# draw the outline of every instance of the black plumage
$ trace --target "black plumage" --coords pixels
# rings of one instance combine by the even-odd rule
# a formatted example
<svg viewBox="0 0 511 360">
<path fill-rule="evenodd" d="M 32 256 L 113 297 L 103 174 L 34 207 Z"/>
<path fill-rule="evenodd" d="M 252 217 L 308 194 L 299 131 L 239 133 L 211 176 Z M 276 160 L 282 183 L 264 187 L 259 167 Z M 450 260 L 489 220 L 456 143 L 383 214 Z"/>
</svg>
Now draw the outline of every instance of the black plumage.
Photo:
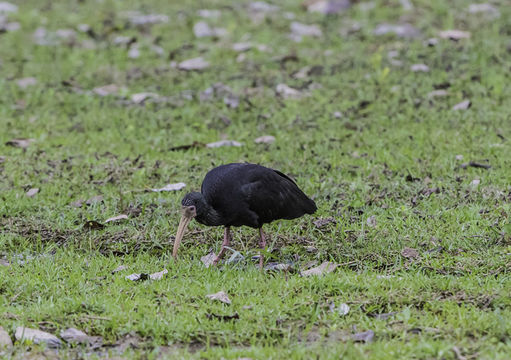
<svg viewBox="0 0 511 360">
<path fill-rule="evenodd" d="M 260 229 L 261 247 L 265 247 L 265 241 L 262 226 L 275 220 L 282 219 L 294 219 L 307 214 L 313 214 L 317 209 L 316 204 L 301 191 L 294 181 L 281 172 L 255 164 L 243 163 L 233 163 L 216 167 L 206 174 L 201 187 L 201 193 L 193 192 L 186 195 L 182 201 L 183 213 L 176 237 L 173 254 L 175 257 L 186 226 L 193 217 L 200 223 L 210 226 L 225 226 L 224 243 L 215 263 L 219 261 L 224 252 L 224 247 L 230 244 L 230 226 L 247 226 Z"/>
</svg>

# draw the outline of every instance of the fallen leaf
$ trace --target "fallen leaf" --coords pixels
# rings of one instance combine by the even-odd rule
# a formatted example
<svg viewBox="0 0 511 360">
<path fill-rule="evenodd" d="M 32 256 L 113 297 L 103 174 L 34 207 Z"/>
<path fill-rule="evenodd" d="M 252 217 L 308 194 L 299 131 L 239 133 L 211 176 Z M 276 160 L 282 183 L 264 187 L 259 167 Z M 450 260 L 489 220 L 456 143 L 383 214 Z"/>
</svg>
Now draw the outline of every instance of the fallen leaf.
<svg viewBox="0 0 511 360">
<path fill-rule="evenodd" d="M 371 216 L 367 219 L 366 223 L 368 226 L 373 228 L 376 227 L 377 224 L 376 217 L 377 216 L 373 215 Z"/>
<path fill-rule="evenodd" d="M 68 42 L 74 42 L 76 39 L 76 31 L 72 29 L 59 29 L 55 31 L 55 36 L 59 39 L 64 40 Z"/>
<path fill-rule="evenodd" d="M 471 101 L 469 100 L 465 100 L 457 104 L 452 107 L 452 110 L 465 110 L 470 108 L 471 106 Z"/>
<path fill-rule="evenodd" d="M 197 11 L 198 15 L 204 18 L 219 18 L 221 15 L 221 11 L 219 10 L 206 9 L 202 9 Z"/>
<path fill-rule="evenodd" d="M 82 331 L 75 328 L 69 328 L 60 332 L 60 336 L 68 343 L 73 344 L 83 344 L 91 346 L 93 348 L 97 348 L 101 347 L 103 341 L 102 337 L 96 336 L 89 336 Z"/>
<path fill-rule="evenodd" d="M 220 292 L 213 294 L 206 295 L 206 297 L 212 300 L 216 300 L 226 304 L 231 304 L 231 301 L 228 296 L 224 291 L 220 291 Z"/>
<path fill-rule="evenodd" d="M 463 155 L 457 155 L 456 154 L 455 159 L 459 161 L 463 160 L 464 156 L 463 158 Z"/>
<path fill-rule="evenodd" d="M 113 274 L 115 274 L 116 273 L 127 269 L 127 266 L 123 265 L 118 266 L 116 269 L 115 269 L 110 272 Z"/>
<path fill-rule="evenodd" d="M 238 107 L 239 105 L 239 97 L 235 95 L 231 94 L 223 98 L 224 104 L 225 104 L 230 108 L 234 109 Z"/>
<path fill-rule="evenodd" d="M 320 218 L 314 221 L 313 223 L 317 228 L 321 228 L 331 223 L 336 223 L 336 220 L 332 217 L 329 217 L 325 218 Z"/>
<path fill-rule="evenodd" d="M 276 86 L 276 93 L 281 96 L 285 99 L 301 99 L 304 95 L 302 92 L 296 89 L 292 88 L 285 84 L 281 83 Z"/>
<path fill-rule="evenodd" d="M 492 18 L 496 18 L 500 17 L 500 12 L 497 8 L 492 5 L 488 3 L 482 3 L 478 4 L 470 4 L 468 8 L 468 12 L 472 14 L 484 14 L 488 15 Z"/>
<path fill-rule="evenodd" d="M 151 191 L 156 192 L 176 191 L 183 189 L 186 185 L 186 184 L 182 182 L 178 182 L 180 183 L 168 184 L 165 187 L 157 189 L 151 189 Z"/>
<path fill-rule="evenodd" d="M 10 265 L 10 264 L 7 260 L 3 259 L 0 259 L 0 266 L 9 267 Z"/>
<path fill-rule="evenodd" d="M 160 280 L 162 279 L 164 275 L 168 273 L 168 271 L 169 270 L 165 269 L 161 271 L 156 273 L 150 274 L 149 278 L 152 280 Z"/>
<path fill-rule="evenodd" d="M 290 24 L 290 28 L 291 32 L 294 36 L 293 40 L 300 41 L 302 36 L 315 37 L 321 37 L 323 34 L 321 29 L 316 25 L 309 25 L 297 22 L 293 22 Z"/>
<path fill-rule="evenodd" d="M 292 265 L 291 264 L 279 263 L 268 263 L 264 268 L 265 270 L 270 271 L 288 271 L 292 269 Z"/>
<path fill-rule="evenodd" d="M 381 320 L 385 320 L 389 318 L 394 316 L 395 315 L 399 313 L 397 312 L 390 312 L 388 313 L 368 313 L 367 315 L 374 318 Z"/>
<path fill-rule="evenodd" d="M 149 14 L 145 15 L 138 12 L 128 12 L 124 14 L 128 16 L 128 19 L 131 24 L 136 26 L 151 25 L 162 23 L 168 23 L 170 18 L 166 15 L 160 14 Z"/>
<path fill-rule="evenodd" d="M 140 57 L 141 54 L 140 47 L 138 44 L 133 44 L 129 47 L 128 54 L 128 58 L 132 59 L 136 59 Z"/>
<path fill-rule="evenodd" d="M 196 71 L 205 69 L 209 67 L 210 66 L 209 62 L 205 60 L 201 57 L 196 57 L 198 58 L 194 58 L 183 61 L 182 62 L 178 64 L 178 69 L 188 71 Z"/>
<path fill-rule="evenodd" d="M 472 179 L 471 185 L 475 187 L 477 187 L 480 183 L 480 179 L 474 179 L 473 181 Z"/>
<path fill-rule="evenodd" d="M 379 36 L 390 34 L 393 34 L 401 38 L 415 38 L 421 36 L 420 31 L 409 23 L 399 24 L 395 24 L 381 23 L 373 30 L 373 34 Z"/>
<path fill-rule="evenodd" d="M 258 12 L 275 12 L 279 10 L 279 7 L 274 5 L 269 4 L 263 1 L 254 1 L 256 2 L 252 2 L 249 4 L 249 8 L 251 11 Z"/>
<path fill-rule="evenodd" d="M 1 325 L 0 328 L 0 350 L 7 348 L 11 348 L 13 344 L 11 339 L 9 335 L 4 329 Z"/>
<path fill-rule="evenodd" d="M 227 35 L 227 30 L 223 28 L 214 28 L 210 27 L 207 23 L 203 21 L 199 21 L 194 25 L 193 30 L 194 34 L 197 38 L 210 37 L 221 37 Z"/>
<path fill-rule="evenodd" d="M 455 355 L 457 360 L 468 360 L 466 356 L 463 356 L 461 351 L 457 346 L 453 346 L 452 349 Z"/>
<path fill-rule="evenodd" d="M 241 147 L 243 144 L 239 142 L 232 140 L 222 140 L 215 142 L 206 144 L 206 147 L 209 148 L 215 148 L 227 146 L 228 147 Z"/>
<path fill-rule="evenodd" d="M 101 195 L 96 195 L 98 196 L 93 196 L 93 197 L 87 200 L 86 200 L 85 204 L 89 206 L 98 203 L 103 202 L 103 196 Z"/>
<path fill-rule="evenodd" d="M 8 2 L 0 2 L 0 14 L 15 13 L 18 11 L 18 6 L 10 3 Z"/>
<path fill-rule="evenodd" d="M 456 41 L 462 39 L 467 39 L 471 37 L 471 33 L 466 31 L 456 30 L 445 30 L 439 32 L 439 36 L 444 39 L 448 39 Z"/>
<path fill-rule="evenodd" d="M 49 333 L 35 329 L 28 328 L 24 327 L 17 327 L 15 333 L 15 339 L 21 342 L 25 340 L 31 341 L 36 344 L 41 344 L 45 343 L 48 347 L 53 348 L 57 348 L 62 345 L 61 341 L 55 336 Z"/>
<path fill-rule="evenodd" d="M 443 97 L 448 96 L 448 92 L 446 90 L 442 89 L 436 89 L 438 90 L 434 90 L 427 94 L 428 98 Z"/>
<path fill-rule="evenodd" d="M 210 252 L 210 253 L 204 256 L 200 259 L 206 268 L 209 268 L 213 263 L 217 256 L 214 252 Z"/>
<path fill-rule="evenodd" d="M 20 138 L 18 139 L 13 139 L 6 142 L 5 145 L 10 146 L 21 148 L 27 148 L 31 143 L 35 141 L 34 139 L 30 139 Z"/>
<path fill-rule="evenodd" d="M 347 303 L 343 303 L 338 307 L 337 308 L 333 302 L 329 305 L 329 308 L 330 312 L 335 312 L 342 316 L 346 315 L 349 313 L 350 309 L 349 305 L 345 304 Z"/>
<path fill-rule="evenodd" d="M 39 191 L 39 188 L 32 188 L 27 191 L 26 196 L 30 197 L 34 197 Z"/>
<path fill-rule="evenodd" d="M 244 52 L 249 50 L 254 46 L 250 43 L 246 42 L 238 42 L 240 43 L 235 43 L 232 45 L 232 49 L 237 52 Z"/>
<path fill-rule="evenodd" d="M 90 220 L 85 222 L 84 227 L 91 230 L 99 230 L 104 228 L 106 226 L 94 220 Z"/>
<path fill-rule="evenodd" d="M 131 101 L 136 104 L 140 104 L 145 102 L 146 100 L 154 98 L 158 98 L 159 95 L 155 93 L 143 92 L 145 93 L 137 93 L 132 95 L 131 97 Z"/>
<path fill-rule="evenodd" d="M 270 135 L 264 135 L 266 136 L 262 136 L 255 139 L 254 142 L 258 144 L 264 143 L 265 144 L 271 144 L 275 142 L 275 137 Z"/>
<path fill-rule="evenodd" d="M 17 80 L 16 82 L 18 86 L 22 89 L 26 89 L 27 87 L 36 85 L 37 83 L 37 79 L 33 77 L 29 77 L 25 78 L 22 78 Z"/>
<path fill-rule="evenodd" d="M 120 215 L 113 217 L 109 218 L 105 220 L 105 224 L 111 222 L 119 222 L 117 221 L 128 219 L 128 216 L 125 214 L 120 214 Z"/>
<path fill-rule="evenodd" d="M 337 268 L 338 264 L 333 263 L 329 262 L 323 262 L 322 264 L 318 266 L 305 271 L 301 272 L 301 275 L 305 277 L 323 275 L 332 272 Z"/>
<path fill-rule="evenodd" d="M 348 9 L 351 7 L 352 3 L 350 0 L 308 0 L 303 3 L 308 12 L 318 12 L 325 15 L 330 14 L 336 14 Z"/>
<path fill-rule="evenodd" d="M 111 95 L 117 94 L 120 92 L 121 88 L 118 86 L 114 84 L 108 84 L 110 85 L 106 85 L 98 87 L 93 88 L 92 92 L 98 95 L 103 97 Z"/>
<path fill-rule="evenodd" d="M 374 337 L 374 331 L 370 330 L 367 331 L 363 332 L 362 332 L 352 335 L 352 340 L 356 342 L 361 342 L 368 343 L 373 341 Z"/>
<path fill-rule="evenodd" d="M 412 248 L 406 247 L 402 250 L 401 254 L 403 257 L 411 259 L 414 259 L 420 256 L 417 250 Z"/>
<path fill-rule="evenodd" d="M 206 317 L 211 320 L 212 319 L 216 319 L 222 321 L 230 321 L 239 319 L 239 314 L 237 313 L 232 314 L 234 315 L 220 315 L 212 313 L 205 313 Z"/>
<path fill-rule="evenodd" d="M 151 274 L 143 273 L 136 273 L 125 276 L 127 280 L 135 281 L 154 280 L 160 280 L 162 279 L 164 275 L 168 273 L 168 269 L 165 269 L 160 272 L 155 273 Z"/>
<path fill-rule="evenodd" d="M 412 72 L 429 72 L 429 67 L 427 65 L 423 64 L 412 64 L 410 68 Z"/>
</svg>

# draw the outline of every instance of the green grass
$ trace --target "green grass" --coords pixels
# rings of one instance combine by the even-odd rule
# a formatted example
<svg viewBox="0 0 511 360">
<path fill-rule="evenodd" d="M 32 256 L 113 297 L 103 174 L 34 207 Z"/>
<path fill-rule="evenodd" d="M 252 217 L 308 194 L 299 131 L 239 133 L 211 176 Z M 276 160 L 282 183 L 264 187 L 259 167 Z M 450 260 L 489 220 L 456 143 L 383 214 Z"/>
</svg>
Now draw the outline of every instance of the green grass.
<svg viewBox="0 0 511 360">
<path fill-rule="evenodd" d="M 248 9 L 248 2 L 219 1 L 185 3 L 152 0 L 143 2 L 110 0 L 101 2 L 19 2 L 19 11 L 8 18 L 21 24 L 19 31 L 0 33 L 0 235 L 0 256 L 12 264 L 0 267 L 0 323 L 12 337 L 18 325 L 57 333 L 72 326 L 104 339 L 105 347 L 96 351 L 65 346 L 58 354 L 63 358 L 104 357 L 131 336 L 139 346 L 128 349 L 125 358 L 268 358 L 479 359 L 508 359 L 511 354 L 510 296 L 511 214 L 510 78 L 511 58 L 509 43 L 511 9 L 502 1 L 494 2 L 502 15 L 495 19 L 468 13 L 469 1 L 413 1 L 414 9 L 405 12 L 398 1 L 376 1 L 373 8 L 364 11 L 364 1 L 341 14 L 329 16 L 305 12 L 298 1 L 279 1 L 279 9 L 258 20 Z M 297 220 L 276 222 L 265 228 L 271 236 L 266 261 L 293 262 L 298 270 L 311 261 L 332 261 L 342 265 L 334 272 L 321 277 L 305 278 L 296 273 L 261 273 L 251 264 L 206 269 L 198 260 L 212 249 L 218 252 L 223 230 L 193 223 L 183 242 L 178 263 L 171 260 L 170 253 L 184 191 L 198 190 L 204 174 L 214 166 L 238 160 L 259 163 L 289 173 L 318 204 L 318 213 Z M 39 26 L 50 32 L 64 28 L 77 29 L 78 24 L 90 24 L 97 38 L 78 31 L 73 45 L 37 46 L 31 36 Z M 372 34 L 379 23 L 401 21 L 415 25 L 422 33 L 416 40 Z M 230 109 L 220 97 L 200 102 L 198 94 L 219 81 L 240 97 L 240 107 Z M 129 26 L 123 12 L 132 11 L 169 15 L 169 22 L 141 28 Z M 234 248 L 247 257 L 257 254 L 255 230 L 243 228 L 234 230 Z M 291 21 L 318 25 L 324 32 L 322 38 L 305 38 L 297 44 L 288 38 Z M 54 356 L 41 346 L 16 343 L 12 349 L 0 351 L 0 357 L 22 359 L 29 354 Z M 228 30 L 227 38 L 194 38 L 193 25 L 200 20 Z M 424 46 L 424 41 L 449 28 L 471 31 L 471 38 L 456 42 L 441 38 L 435 47 Z M 170 152 L 170 148 L 196 142 L 209 143 L 224 138 L 243 142 L 243 147 L 201 148 Z M 201 72 L 181 72 L 174 64 L 200 55 L 212 65 Z M 131 94 L 151 92 L 173 99 L 166 103 L 127 104 Z M 126 46 L 113 45 L 114 37 L 135 36 L 142 52 L 139 58 L 129 59 Z M 311 94 L 297 101 L 275 96 L 275 88 L 281 82 Z M 129 282 L 124 276 L 136 272 L 157 272 L 166 267 L 169 272 L 161 281 Z M 104 221 L 125 212 L 130 219 L 95 231 L 83 226 L 89 220 Z M 118 96 L 98 97 L 91 89 L 113 83 L 124 88 Z M 242 41 L 268 48 L 245 51 L 241 63 L 231 44 Z M 165 194 L 145 191 L 181 181 L 188 185 L 184 190 Z M 353 343 L 351 334 L 368 330 L 376 332 L 372 343 Z M 222 290 L 230 294 L 231 306 L 213 302 L 205 296 Z M 323 70 L 300 80 L 292 75 L 305 66 L 320 66 Z M 31 138 L 35 141 L 25 150 L 5 145 L 12 138 Z M 351 311 L 344 316 L 328 311 L 330 304 L 348 303 Z M 219 19 L 200 19 L 198 9 L 221 9 Z M 104 201 L 76 208 L 70 203 L 102 195 Z M 17 79 L 35 76 L 38 84 L 20 90 Z M 275 135 L 275 144 L 254 144 L 254 139 L 262 135 Z M 417 249 L 419 257 L 411 260 L 400 254 L 405 247 Z M 451 107 L 467 98 L 472 102 L 470 109 L 455 111 Z M 313 220 L 333 216 L 336 221 L 318 229 Z M 429 65 L 430 73 L 409 71 L 415 62 Z M 238 320 L 222 321 L 206 317 L 210 314 L 239 316 Z M 447 97 L 429 98 L 429 92 L 446 86 Z M 471 161 L 492 165 L 490 169 L 460 166 Z M 397 51 L 401 66 L 392 63 L 388 51 Z M 162 56 L 149 49 L 155 42 L 165 51 Z M 114 275 L 110 272 L 122 263 L 129 269 Z M 343 36 L 355 21 L 361 30 Z M 33 198 L 24 195 L 29 188 L 41 189 Z M 386 320 L 373 314 L 398 312 Z M 84 41 L 95 43 L 95 51 L 83 46 Z M 367 219 L 374 216 L 377 225 L 369 227 Z"/>
</svg>

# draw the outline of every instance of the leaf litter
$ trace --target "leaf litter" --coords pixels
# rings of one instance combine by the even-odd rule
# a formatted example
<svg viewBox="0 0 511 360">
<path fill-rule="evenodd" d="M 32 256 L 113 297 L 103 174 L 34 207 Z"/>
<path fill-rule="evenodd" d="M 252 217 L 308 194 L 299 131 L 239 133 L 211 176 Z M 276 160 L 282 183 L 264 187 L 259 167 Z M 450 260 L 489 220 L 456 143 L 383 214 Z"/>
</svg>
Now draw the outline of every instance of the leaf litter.
<svg viewBox="0 0 511 360">
<path fill-rule="evenodd" d="M 212 294 L 210 294 L 206 295 L 206 297 L 212 300 L 219 301 L 226 304 L 230 305 L 231 303 L 231 301 L 228 296 L 224 291 L 219 291 L 219 292 Z"/>
<path fill-rule="evenodd" d="M 33 329 L 20 326 L 16 328 L 15 335 L 16 340 L 22 342 L 25 340 L 31 341 L 36 344 L 45 344 L 51 348 L 59 348 L 62 344 L 61 340 L 54 335 L 37 329 Z"/>
<path fill-rule="evenodd" d="M 182 182 L 178 182 L 180 183 L 168 184 L 162 188 L 154 188 L 150 190 L 153 192 L 160 192 L 177 191 L 182 189 L 187 186 L 186 185 L 186 184 Z"/>
<path fill-rule="evenodd" d="M 168 273 L 167 269 L 162 270 L 162 271 L 151 274 L 143 273 L 134 273 L 126 276 L 124 277 L 128 280 L 134 281 L 155 280 L 160 280 L 162 279 L 164 275 Z"/>
<path fill-rule="evenodd" d="M 74 328 L 68 328 L 61 331 L 60 334 L 61 338 L 65 340 L 68 344 L 81 344 L 89 346 L 92 348 L 97 348 L 101 347 L 103 342 L 103 338 L 99 336 L 89 336 L 84 332 L 78 329 Z"/>
<path fill-rule="evenodd" d="M 314 276 L 318 276 L 333 272 L 337 267 L 339 265 L 331 262 L 323 262 L 322 264 L 318 266 L 305 271 L 302 271 L 301 274 L 304 277 Z"/>
</svg>

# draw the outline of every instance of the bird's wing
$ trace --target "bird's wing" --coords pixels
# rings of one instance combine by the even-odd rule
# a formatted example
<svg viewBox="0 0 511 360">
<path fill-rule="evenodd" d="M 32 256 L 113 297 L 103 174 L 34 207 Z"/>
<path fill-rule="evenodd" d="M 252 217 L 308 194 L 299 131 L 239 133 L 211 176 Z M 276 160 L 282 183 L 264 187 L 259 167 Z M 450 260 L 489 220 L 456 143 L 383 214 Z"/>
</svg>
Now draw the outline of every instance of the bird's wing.
<svg viewBox="0 0 511 360">
<path fill-rule="evenodd" d="M 280 172 L 269 169 L 270 171 L 254 174 L 251 181 L 243 185 L 241 189 L 245 200 L 251 210 L 257 214 L 261 223 L 266 223 L 278 219 L 291 219 L 299 217 L 307 213 L 312 213 L 316 210 L 316 206 L 312 200 L 307 197 L 289 177 Z"/>
</svg>

